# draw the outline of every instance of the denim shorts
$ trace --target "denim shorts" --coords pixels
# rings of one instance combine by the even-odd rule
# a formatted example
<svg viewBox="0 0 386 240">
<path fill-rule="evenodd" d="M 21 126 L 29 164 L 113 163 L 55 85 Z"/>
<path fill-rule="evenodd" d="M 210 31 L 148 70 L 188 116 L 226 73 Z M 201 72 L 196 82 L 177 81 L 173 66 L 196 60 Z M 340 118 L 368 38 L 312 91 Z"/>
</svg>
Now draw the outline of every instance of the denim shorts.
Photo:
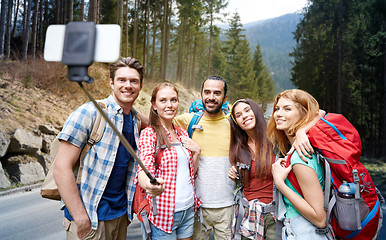
<svg viewBox="0 0 386 240">
<path fill-rule="evenodd" d="M 301 215 L 299 215 L 293 218 L 287 218 L 285 219 L 283 224 L 284 224 L 282 231 L 282 240 L 311 240 L 309 239 L 316 240 L 327 240 L 327 238 L 325 234 L 316 233 L 315 231 L 317 228 L 311 222 L 306 219 Z"/>
<path fill-rule="evenodd" d="M 151 223 L 152 239 L 157 240 L 169 240 L 182 239 L 190 237 L 193 235 L 194 213 L 194 208 L 193 206 L 185 210 L 177 212 L 174 213 L 174 219 L 172 227 L 172 233 L 168 233 L 159 229 L 152 224 Z"/>
</svg>

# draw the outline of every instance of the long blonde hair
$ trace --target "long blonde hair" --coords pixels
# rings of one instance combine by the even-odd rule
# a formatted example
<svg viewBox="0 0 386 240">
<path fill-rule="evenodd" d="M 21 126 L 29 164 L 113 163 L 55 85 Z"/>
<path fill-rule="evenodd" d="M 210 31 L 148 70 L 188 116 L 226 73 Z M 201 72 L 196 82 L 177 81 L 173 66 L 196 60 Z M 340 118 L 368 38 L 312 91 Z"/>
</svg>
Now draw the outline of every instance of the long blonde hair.
<svg viewBox="0 0 386 240">
<path fill-rule="evenodd" d="M 295 106 L 300 112 L 300 116 L 299 121 L 292 125 L 287 131 L 288 137 L 295 137 L 296 132 L 301 128 L 314 119 L 318 113 L 319 109 L 319 105 L 315 98 L 308 93 L 302 90 L 296 89 L 292 89 L 290 90 L 286 90 L 280 93 L 276 96 L 273 108 L 273 114 L 274 114 L 278 102 L 280 98 L 285 98 L 294 102 Z M 290 144 L 289 140 L 283 130 L 277 130 L 275 121 L 273 116 L 269 119 L 267 131 L 268 138 L 277 149 L 284 155 L 288 152 Z"/>
</svg>

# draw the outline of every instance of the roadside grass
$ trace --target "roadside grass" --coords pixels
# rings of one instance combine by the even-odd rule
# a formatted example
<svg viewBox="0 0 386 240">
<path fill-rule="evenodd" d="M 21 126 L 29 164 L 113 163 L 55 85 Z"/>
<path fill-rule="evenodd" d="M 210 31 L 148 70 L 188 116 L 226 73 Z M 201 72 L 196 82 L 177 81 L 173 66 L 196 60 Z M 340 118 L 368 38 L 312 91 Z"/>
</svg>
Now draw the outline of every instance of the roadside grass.
<svg viewBox="0 0 386 240">
<path fill-rule="evenodd" d="M 362 157 L 361 160 L 362 164 L 365 166 L 369 173 L 373 181 L 376 186 L 381 192 L 384 197 L 386 197 L 386 174 L 385 176 L 386 170 L 386 161 L 383 157 L 379 159 Z"/>
</svg>

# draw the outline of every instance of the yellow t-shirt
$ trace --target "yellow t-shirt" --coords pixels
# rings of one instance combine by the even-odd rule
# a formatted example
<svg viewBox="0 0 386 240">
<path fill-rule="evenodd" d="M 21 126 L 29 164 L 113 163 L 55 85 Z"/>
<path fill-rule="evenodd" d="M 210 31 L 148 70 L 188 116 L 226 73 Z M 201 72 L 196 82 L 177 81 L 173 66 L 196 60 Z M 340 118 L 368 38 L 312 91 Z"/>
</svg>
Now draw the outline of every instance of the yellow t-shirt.
<svg viewBox="0 0 386 240">
<path fill-rule="evenodd" d="M 195 128 L 192 138 L 201 148 L 201 152 L 196 181 L 196 186 L 197 194 L 203 202 L 202 206 L 206 208 L 218 208 L 227 207 L 233 205 L 233 193 L 235 186 L 234 182 L 228 178 L 227 174 L 231 166 L 229 159 L 230 133 L 230 125 L 228 119 L 224 113 L 216 117 L 210 117 L 202 116 L 202 117 L 197 125 L 202 126 L 202 130 Z M 187 130 L 194 113 L 185 113 L 174 118 L 174 123 L 182 128 Z"/>
</svg>

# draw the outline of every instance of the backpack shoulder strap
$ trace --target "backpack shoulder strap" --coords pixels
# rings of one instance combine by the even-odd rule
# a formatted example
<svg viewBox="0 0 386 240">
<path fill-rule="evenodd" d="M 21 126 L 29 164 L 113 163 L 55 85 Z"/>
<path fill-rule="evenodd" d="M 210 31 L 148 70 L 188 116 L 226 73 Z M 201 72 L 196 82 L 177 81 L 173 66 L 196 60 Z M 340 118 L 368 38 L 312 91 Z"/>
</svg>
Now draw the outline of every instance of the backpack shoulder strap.
<svg viewBox="0 0 386 240">
<path fill-rule="evenodd" d="M 291 170 L 287 177 L 289 181 L 298 193 L 302 196 L 303 196 L 303 194 L 301 190 L 300 186 L 294 173 L 293 170 Z M 287 157 L 286 167 L 290 166 L 291 162 L 290 159 L 291 161 L 292 154 L 288 156 Z"/>
<path fill-rule="evenodd" d="M 76 180 L 76 184 L 80 184 L 82 172 L 83 164 L 83 160 L 85 156 L 92 146 L 96 143 L 100 141 L 103 135 L 106 123 L 106 120 L 103 118 L 101 113 L 97 110 L 96 112 L 96 116 L 91 132 L 87 141 L 81 152 L 79 160 L 79 168 Z M 98 101 L 99 106 L 101 107 L 103 111 L 106 111 L 107 106 L 105 105 L 107 104 L 102 101 Z"/>
<path fill-rule="evenodd" d="M 199 127 L 197 125 L 204 113 L 203 111 L 198 111 L 200 112 L 196 112 L 193 116 L 189 124 L 188 129 L 188 134 L 190 138 L 191 138 L 195 129 Z"/>
</svg>

